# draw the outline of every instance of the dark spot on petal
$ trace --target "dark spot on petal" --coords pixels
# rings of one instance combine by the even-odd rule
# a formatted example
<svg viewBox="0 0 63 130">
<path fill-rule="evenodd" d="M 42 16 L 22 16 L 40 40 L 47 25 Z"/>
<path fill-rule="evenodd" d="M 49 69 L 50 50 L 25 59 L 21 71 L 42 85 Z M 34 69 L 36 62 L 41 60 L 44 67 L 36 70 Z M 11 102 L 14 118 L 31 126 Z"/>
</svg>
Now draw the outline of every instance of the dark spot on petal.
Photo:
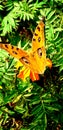
<svg viewBox="0 0 63 130">
<path fill-rule="evenodd" d="M 6 44 L 5 43 L 5 47 L 8 48 L 8 45 Z"/>
<path fill-rule="evenodd" d="M 13 51 L 12 52 L 17 55 L 17 52 Z"/>
<path fill-rule="evenodd" d="M 41 57 L 42 55 L 42 50 L 43 49 L 39 48 L 37 50 L 38 55 Z"/>
<path fill-rule="evenodd" d="M 42 41 L 41 40 L 41 37 L 38 37 L 38 42 Z"/>
<path fill-rule="evenodd" d="M 37 40 L 33 38 L 33 41 L 35 41 Z"/>
<path fill-rule="evenodd" d="M 38 31 L 40 31 L 40 27 L 39 26 L 37 27 Z"/>
<path fill-rule="evenodd" d="M 34 35 L 37 36 L 39 35 L 35 33 Z"/>
<path fill-rule="evenodd" d="M 19 50 L 19 48 L 16 48 L 16 50 Z"/>
<path fill-rule="evenodd" d="M 14 47 L 15 46 L 11 46 L 12 50 Z"/>
<path fill-rule="evenodd" d="M 20 60 L 22 60 L 27 64 L 29 64 L 29 61 L 24 57 L 20 58 Z"/>
</svg>

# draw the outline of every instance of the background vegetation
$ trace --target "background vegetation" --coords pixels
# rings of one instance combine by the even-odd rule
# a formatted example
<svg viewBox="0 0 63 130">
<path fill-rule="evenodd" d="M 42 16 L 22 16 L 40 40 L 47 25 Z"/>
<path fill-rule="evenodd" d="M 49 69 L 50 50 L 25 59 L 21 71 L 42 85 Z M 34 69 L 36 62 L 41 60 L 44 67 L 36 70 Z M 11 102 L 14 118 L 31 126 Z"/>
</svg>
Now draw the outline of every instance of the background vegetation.
<svg viewBox="0 0 63 130">
<path fill-rule="evenodd" d="M 53 66 L 51 70 L 47 69 L 46 70 L 43 76 L 40 77 L 40 81 L 36 82 L 31 82 L 29 78 L 24 82 L 17 78 L 17 74 L 18 72 L 16 68 L 15 69 L 16 61 L 16 60 L 10 56 L 9 56 L 7 52 L 3 50 L 0 50 L 0 130 L 52 130 L 63 130 L 63 35 L 62 37 L 63 31 L 63 0 L 41 0 L 43 1 L 35 0 L 12 0 L 0 0 L 0 41 L 5 42 L 3 43 L 9 42 L 14 45 L 20 46 L 26 50 L 30 47 L 31 47 L 31 41 L 33 33 L 34 30 L 37 24 L 37 23 L 42 16 L 45 16 L 45 32 L 46 44 L 47 56 L 52 60 Z"/>
</svg>

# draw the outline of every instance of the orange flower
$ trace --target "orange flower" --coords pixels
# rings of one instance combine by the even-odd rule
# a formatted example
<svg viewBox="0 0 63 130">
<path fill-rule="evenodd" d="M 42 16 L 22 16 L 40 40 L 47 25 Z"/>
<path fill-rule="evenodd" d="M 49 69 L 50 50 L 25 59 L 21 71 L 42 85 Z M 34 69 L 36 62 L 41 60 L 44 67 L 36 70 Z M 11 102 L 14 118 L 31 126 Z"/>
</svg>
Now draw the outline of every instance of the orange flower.
<svg viewBox="0 0 63 130">
<path fill-rule="evenodd" d="M 32 81 L 39 80 L 39 75 L 38 74 L 33 72 L 33 71 L 30 70 L 30 68 L 24 66 L 23 65 L 20 61 L 18 61 L 15 67 L 18 69 L 20 66 L 23 66 L 22 68 L 17 76 L 17 77 L 23 79 L 21 80 L 26 81 L 26 78 L 30 76 L 30 78 Z"/>
</svg>

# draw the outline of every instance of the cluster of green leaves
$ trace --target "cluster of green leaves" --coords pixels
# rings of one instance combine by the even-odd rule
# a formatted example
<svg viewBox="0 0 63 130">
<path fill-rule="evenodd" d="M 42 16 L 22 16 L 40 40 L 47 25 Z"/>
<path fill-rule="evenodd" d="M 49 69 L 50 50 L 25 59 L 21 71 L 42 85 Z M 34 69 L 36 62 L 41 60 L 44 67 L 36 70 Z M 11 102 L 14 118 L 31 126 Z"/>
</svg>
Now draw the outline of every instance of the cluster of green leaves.
<svg viewBox="0 0 63 130">
<path fill-rule="evenodd" d="M 45 15 L 45 30 L 46 44 L 47 56 L 52 60 L 53 66 L 51 70 L 46 69 L 44 76 L 45 77 L 41 77 L 41 80 L 37 82 L 32 83 L 28 77 L 27 82 L 23 82 L 20 78 L 19 80 L 16 75 L 18 73 L 15 67 L 16 61 L 10 55 L 10 58 L 8 54 L 5 50 L 0 50 L 0 129 L 3 130 L 8 130 L 6 129 L 13 130 L 51 130 L 58 129 L 62 130 L 63 128 L 62 123 L 63 125 L 63 114 L 62 116 L 63 108 L 63 104 L 62 106 L 63 98 L 63 74 L 62 76 L 63 70 L 63 36 L 62 38 L 63 30 L 63 9 L 62 5 L 63 1 L 61 0 L 44 0 L 40 2 L 39 0 L 34 1 L 32 0 L 21 0 L 23 1 L 17 0 L 13 0 L 15 1 L 9 0 L 4 0 L 0 1 L 0 22 L 1 26 L 0 30 L 1 38 L 0 40 L 4 42 L 8 41 L 15 45 L 18 43 L 22 44 L 23 48 L 28 49 L 30 45 L 29 43 L 30 37 L 31 39 L 31 34 L 33 30 L 36 26 L 37 21 L 39 21 L 38 18 L 40 18 Z M 23 30 L 22 26 L 26 28 Z M 26 37 L 23 37 L 25 33 Z"/>
<path fill-rule="evenodd" d="M 14 75 L 14 79 L 16 74 L 15 72 L 15 68 L 13 68 L 13 67 L 15 63 L 14 59 L 13 61 L 11 57 L 9 58 L 7 57 L 9 57 L 8 53 L 7 53 L 3 50 L 4 51 L 0 50 L 0 77 L 1 75 L 0 79 L 1 77 L 1 82 L 4 82 L 5 84 L 6 80 L 9 80 L 11 82 L 12 79 L 13 81 L 12 75 Z M 2 63 L 2 64 L 1 65 L 1 63 Z"/>
<path fill-rule="evenodd" d="M 7 15 L 5 16 L 3 17 L 5 18 L 1 18 L 1 24 L 2 34 L 0 35 L 4 35 L 3 36 L 8 33 L 13 31 L 12 30 L 12 29 L 16 29 L 18 25 L 18 22 L 20 22 L 20 20 L 24 20 L 22 21 L 33 19 L 35 15 L 37 10 L 41 7 L 42 3 L 41 1 L 40 4 L 37 0 L 34 4 L 32 0 L 26 1 L 28 0 L 18 1 L 14 1 L 16 0 L 12 1 L 11 0 L 6 2 L 5 3 L 5 7 L 3 6 L 1 6 L 1 10 L 5 9 L 3 10 L 7 9 L 6 10 Z"/>
</svg>

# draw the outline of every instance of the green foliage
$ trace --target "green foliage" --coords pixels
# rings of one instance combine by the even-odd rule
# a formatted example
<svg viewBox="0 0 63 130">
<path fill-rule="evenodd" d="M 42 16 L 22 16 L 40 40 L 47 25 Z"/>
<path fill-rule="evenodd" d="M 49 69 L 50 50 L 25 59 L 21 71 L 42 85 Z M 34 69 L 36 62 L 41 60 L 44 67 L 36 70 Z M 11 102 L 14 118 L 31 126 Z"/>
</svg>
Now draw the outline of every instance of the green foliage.
<svg viewBox="0 0 63 130">
<path fill-rule="evenodd" d="M 52 60 L 53 66 L 51 70 L 47 69 L 44 74 L 40 81 L 32 83 L 29 78 L 28 78 L 26 82 L 24 82 L 20 79 L 17 78 L 18 71 L 15 69 L 16 60 L 9 56 L 7 52 L 3 50 L 0 50 L 0 129 L 3 130 L 50 130 L 50 129 L 54 130 L 58 129 L 62 130 L 63 128 L 63 104 L 62 106 L 63 100 L 63 35 L 62 37 L 63 31 L 63 9 L 62 5 L 63 1 L 61 0 L 44 0 L 40 2 L 39 0 L 34 1 L 32 0 L 25 0 L 19 1 L 21 0 L 17 0 L 11 1 L 13 0 L 8 0 L 6 1 L 2 0 L 0 3 L 0 22 L 1 26 L 0 31 L 1 36 L 0 41 L 4 42 L 8 41 L 15 45 L 19 44 L 20 47 L 21 45 L 24 49 L 28 49 L 31 45 L 31 42 L 29 42 L 31 39 L 33 30 L 36 26 L 37 21 L 39 21 L 39 18 L 42 18 L 42 16 L 45 16 L 45 30 L 46 46 L 47 56 Z"/>
<path fill-rule="evenodd" d="M 11 82 L 13 80 L 12 75 L 13 75 L 15 79 L 15 68 L 13 68 L 13 67 L 15 63 L 11 58 L 9 59 L 8 53 L 4 53 L 6 52 L 1 50 L 0 53 L 1 58 L 0 59 L 0 63 L 2 62 L 2 64 L 0 64 L 0 71 L 0 75 L 1 81 L 5 83 L 6 81 L 6 80 Z M 9 61 L 10 61 L 10 62 L 9 63 Z M 8 82 L 7 81 L 7 83 L 8 83 Z"/>
<path fill-rule="evenodd" d="M 12 32 L 12 29 L 16 29 L 17 25 L 18 27 L 18 22 L 21 22 L 19 21 L 23 19 L 24 22 L 27 18 L 27 20 L 33 19 L 35 15 L 37 10 L 41 7 L 42 3 L 41 1 L 40 4 L 37 0 L 34 4 L 32 0 L 26 1 L 28 0 L 23 0 L 25 1 L 20 1 L 16 2 L 18 1 L 11 2 L 13 1 L 9 1 L 5 3 L 5 7 L 4 10 L 6 7 L 6 11 L 7 15 L 5 16 L 4 17 L 2 20 L 1 26 L 2 30 L 3 31 L 1 35 L 5 35 L 7 33 Z"/>
</svg>

